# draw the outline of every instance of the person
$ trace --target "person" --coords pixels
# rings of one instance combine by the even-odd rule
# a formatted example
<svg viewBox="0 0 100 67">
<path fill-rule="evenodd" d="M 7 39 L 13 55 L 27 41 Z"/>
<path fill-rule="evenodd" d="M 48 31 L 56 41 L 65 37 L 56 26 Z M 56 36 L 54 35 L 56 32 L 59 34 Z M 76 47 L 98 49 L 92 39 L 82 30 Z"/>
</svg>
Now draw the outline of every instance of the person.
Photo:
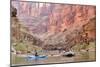
<svg viewBox="0 0 100 67">
<path fill-rule="evenodd" d="M 38 54 L 36 50 L 35 51 L 35 56 L 38 56 Z"/>
</svg>

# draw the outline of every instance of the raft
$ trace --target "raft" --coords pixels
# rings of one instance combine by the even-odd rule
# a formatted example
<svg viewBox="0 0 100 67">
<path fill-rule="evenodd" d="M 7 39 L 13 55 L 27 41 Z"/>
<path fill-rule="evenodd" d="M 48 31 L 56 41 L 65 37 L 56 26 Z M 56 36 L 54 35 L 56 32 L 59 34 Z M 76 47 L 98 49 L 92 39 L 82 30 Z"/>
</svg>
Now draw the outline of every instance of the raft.
<svg viewBox="0 0 100 67">
<path fill-rule="evenodd" d="M 43 56 L 41 55 L 37 56 L 33 55 L 28 55 L 27 58 L 27 60 L 42 60 L 47 59 L 47 56 Z"/>
<path fill-rule="evenodd" d="M 75 56 L 75 53 L 71 51 L 67 52 L 66 52 L 62 55 L 66 57 L 71 57 Z"/>
</svg>

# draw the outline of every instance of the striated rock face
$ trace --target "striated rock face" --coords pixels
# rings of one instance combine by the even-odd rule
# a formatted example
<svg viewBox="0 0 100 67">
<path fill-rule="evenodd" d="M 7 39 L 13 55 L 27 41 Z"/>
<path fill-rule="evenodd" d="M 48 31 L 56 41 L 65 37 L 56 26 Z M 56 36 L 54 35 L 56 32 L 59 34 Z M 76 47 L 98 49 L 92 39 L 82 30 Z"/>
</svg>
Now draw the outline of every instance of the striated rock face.
<svg viewBox="0 0 100 67">
<path fill-rule="evenodd" d="M 38 3 L 24 2 L 20 2 L 12 1 L 12 5 L 17 8 L 17 13 L 18 11 L 17 15 L 19 18 L 19 19 L 24 21 L 27 26 L 29 26 L 29 27 L 31 30 L 32 31 L 35 33 L 36 28 L 37 29 L 36 33 L 39 32 L 37 33 L 41 33 L 42 30 L 44 34 L 44 32 L 54 33 L 61 32 L 65 30 L 65 29 L 69 29 L 70 27 L 77 25 L 75 26 L 85 24 L 90 18 L 94 17 L 96 13 L 95 12 L 95 6 L 83 5 L 78 5 L 62 4 L 58 4 L 42 3 Z"/>
<path fill-rule="evenodd" d="M 60 47 L 64 46 L 62 47 L 70 48 L 74 45 L 75 41 L 80 42 L 82 35 L 80 34 L 88 33 L 89 36 L 87 37 L 94 39 L 95 39 L 95 25 L 96 21 L 95 23 L 96 17 L 95 19 L 96 15 L 96 8 L 95 6 L 85 5 L 80 5 L 64 4 L 59 4 L 41 3 L 25 2 L 19 2 L 13 1 L 11 5 L 17 9 L 17 17 L 22 25 L 26 27 L 27 27 L 28 31 L 33 33 L 32 34 L 32 35 L 37 37 L 41 39 L 40 40 L 42 39 L 42 44 L 40 44 L 45 46 L 48 45 L 55 45 L 59 47 Z M 94 30 L 89 30 L 92 29 Z"/>
<path fill-rule="evenodd" d="M 95 18 L 91 18 L 87 24 L 83 25 L 83 29 L 85 33 L 88 33 L 88 37 L 93 40 L 97 39 L 96 38 L 96 18 L 94 17 Z"/>
<path fill-rule="evenodd" d="M 53 9 L 51 15 L 50 13 L 49 22 L 50 23 L 48 31 L 53 32 L 64 31 L 64 29 L 69 29 L 67 28 L 73 24 L 76 24 L 74 26 L 78 24 L 82 24 L 81 25 L 86 23 L 89 19 L 95 16 L 95 6 L 89 6 L 75 5 L 57 5 L 59 4 L 55 5 L 55 7 Z"/>
</svg>

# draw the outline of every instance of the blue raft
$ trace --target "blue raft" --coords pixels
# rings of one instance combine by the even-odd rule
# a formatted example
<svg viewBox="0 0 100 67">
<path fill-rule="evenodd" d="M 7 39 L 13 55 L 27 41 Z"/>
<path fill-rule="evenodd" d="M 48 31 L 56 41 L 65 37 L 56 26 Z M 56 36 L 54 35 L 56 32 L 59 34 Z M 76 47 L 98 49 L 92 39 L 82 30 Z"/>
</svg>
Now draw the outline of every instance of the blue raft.
<svg viewBox="0 0 100 67">
<path fill-rule="evenodd" d="M 27 55 L 27 59 L 28 61 L 37 60 L 42 60 L 47 59 L 47 56 L 40 56 L 42 55 L 37 56 L 33 55 L 29 55 L 28 57 Z"/>
</svg>

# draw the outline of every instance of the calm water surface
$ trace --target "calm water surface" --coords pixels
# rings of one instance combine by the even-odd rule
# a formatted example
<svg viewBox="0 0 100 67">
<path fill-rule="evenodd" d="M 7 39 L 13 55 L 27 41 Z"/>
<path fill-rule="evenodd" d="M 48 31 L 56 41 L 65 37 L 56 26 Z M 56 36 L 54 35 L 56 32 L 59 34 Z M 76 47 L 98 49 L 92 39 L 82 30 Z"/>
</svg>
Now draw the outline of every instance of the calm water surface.
<svg viewBox="0 0 100 67">
<path fill-rule="evenodd" d="M 77 53 L 74 57 L 69 57 L 57 56 L 53 56 L 49 57 L 46 59 L 39 60 L 35 60 L 27 61 L 25 57 L 22 57 L 12 56 L 13 60 L 12 58 L 12 65 L 22 65 L 35 64 L 41 64 L 54 63 L 61 63 L 74 62 L 78 62 L 82 61 L 80 62 L 85 61 L 95 61 L 95 51 L 90 51 L 92 52 L 81 52 Z"/>
</svg>

